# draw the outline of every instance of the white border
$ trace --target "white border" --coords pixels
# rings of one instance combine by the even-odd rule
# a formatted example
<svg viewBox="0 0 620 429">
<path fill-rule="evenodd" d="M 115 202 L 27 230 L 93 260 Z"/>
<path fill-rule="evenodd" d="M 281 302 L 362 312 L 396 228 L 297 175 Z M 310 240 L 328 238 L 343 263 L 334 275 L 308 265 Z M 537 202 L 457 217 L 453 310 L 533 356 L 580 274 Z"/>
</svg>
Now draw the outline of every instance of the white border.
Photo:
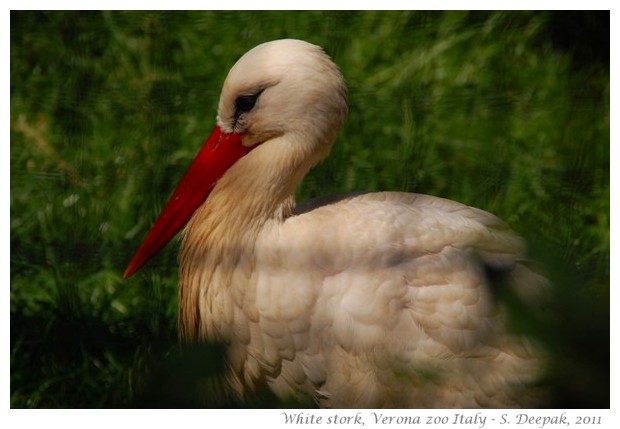
<svg viewBox="0 0 620 429">
<path fill-rule="evenodd" d="M 61 410 L 9 410 L 10 392 L 9 366 L 10 352 L 9 338 L 10 334 L 9 288 L 6 283 L 2 294 L 4 305 L 0 315 L 3 337 L 2 361 L 4 390 L 1 397 L 6 407 L 1 419 L 3 427 L 18 428 L 24 427 L 108 429 L 114 424 L 124 427 L 162 427 L 169 428 L 181 425 L 200 428 L 237 427 L 262 427 L 277 428 L 294 426 L 285 424 L 282 410 Z M 562 2 L 522 0 L 518 2 L 476 1 L 463 2 L 459 1 L 411 2 L 385 0 L 379 3 L 366 1 L 346 2 L 322 1 L 286 3 L 279 1 L 263 1 L 259 3 L 232 0 L 224 2 L 177 1 L 173 4 L 118 1 L 97 1 L 86 4 L 82 1 L 45 2 L 41 1 L 8 1 L 9 10 L 0 17 L 3 30 L 2 57 L 8 59 L 10 48 L 10 9 L 21 10 L 34 9 L 108 9 L 142 9 L 142 5 L 158 9 L 169 9 L 171 5 L 176 9 L 296 9 L 300 10 L 337 9 L 408 9 L 415 8 L 431 10 L 440 9 L 479 9 L 512 9 L 519 10 L 564 9 L 611 10 L 611 46 L 616 46 L 618 20 L 612 7 L 617 1 Z M 542 427 L 540 424 L 515 424 L 519 414 L 544 417 L 561 416 L 562 410 L 530 410 L 524 411 L 488 410 L 479 412 L 487 418 L 485 428 L 502 428 L 517 427 L 526 429 Z M 452 423 L 457 413 L 475 416 L 477 411 L 388 410 L 376 412 L 388 416 L 403 417 L 419 416 L 424 422 L 428 416 L 448 417 L 449 423 L 444 426 L 461 427 Z M 613 310 L 611 316 L 612 337 L 611 362 L 611 410 L 619 411 L 616 391 L 619 379 L 615 364 L 618 360 L 616 333 L 619 320 Z M 618 427 L 618 417 L 609 410 L 566 410 L 566 417 L 573 427 L 578 416 L 599 416 L 602 420 L 600 425 L 589 425 L 597 428 Z M 388 424 L 375 425 L 371 410 L 356 411 L 322 410 L 311 410 L 314 416 L 322 416 L 326 421 L 330 416 L 343 415 L 355 416 L 358 412 L 362 414 L 366 426 L 422 427 L 427 424 L 411 425 Z M 10 281 L 10 253 L 9 210 L 0 211 L 5 226 L 2 238 L 6 279 Z M 10 84 L 10 73 L 7 60 L 1 68 L 4 79 L 5 130 L 10 131 Z M 610 154 L 612 161 L 617 159 L 614 100 L 618 99 L 617 83 L 611 91 L 611 143 Z M 618 275 L 612 249 L 611 278 L 611 307 L 618 303 Z M 611 220 L 613 225 L 617 213 L 616 196 L 618 173 L 612 168 Z M 6 201 L 10 199 L 10 170 L 6 169 L 2 172 Z M 611 80 L 616 84 L 617 56 L 611 48 Z M 5 160 L 10 160 L 10 135 L 6 143 L 0 146 Z M 616 228 L 611 227 L 611 243 L 617 242 Z M 514 424 L 502 424 L 502 415 L 508 416 Z M 465 427 L 481 427 L 473 423 Z M 317 424 L 300 426 L 325 426 Z M 543 427 L 559 427 L 550 424 Z"/>
</svg>

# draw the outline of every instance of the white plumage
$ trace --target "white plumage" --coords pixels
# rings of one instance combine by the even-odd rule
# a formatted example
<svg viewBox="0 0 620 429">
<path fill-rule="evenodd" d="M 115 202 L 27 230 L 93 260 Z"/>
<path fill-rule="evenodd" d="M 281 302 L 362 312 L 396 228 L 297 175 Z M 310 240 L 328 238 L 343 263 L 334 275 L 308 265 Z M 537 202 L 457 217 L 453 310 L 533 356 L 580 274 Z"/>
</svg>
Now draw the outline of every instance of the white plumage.
<svg viewBox="0 0 620 429">
<path fill-rule="evenodd" d="M 324 407 L 507 407 L 539 405 L 540 393 L 533 386 L 540 374 L 541 358 L 527 339 L 510 336 L 492 288 L 507 287 L 526 300 L 537 300 L 546 281 L 525 266 L 523 242 L 494 215 L 451 201 L 424 195 L 400 193 L 373 193 L 345 196 L 295 210 L 293 191 L 308 170 L 327 155 L 347 113 L 345 84 L 338 69 L 319 47 L 291 39 L 262 44 L 245 54 L 229 72 L 220 98 L 215 143 L 207 148 L 212 155 L 238 144 L 238 151 L 215 178 L 192 180 L 190 187 L 206 187 L 206 197 L 194 198 L 180 255 L 179 328 L 183 341 L 223 341 L 229 345 L 230 369 L 227 379 L 240 397 L 264 381 L 281 397 L 311 398 Z M 125 274 L 130 276 L 177 231 L 167 232 L 163 243 L 147 244 L 147 255 L 137 256 Z M 168 204 L 189 210 L 183 196 L 174 195 Z M 156 225 L 148 235 L 159 235 L 164 228 Z M 175 217 L 165 210 L 164 223 Z"/>
</svg>

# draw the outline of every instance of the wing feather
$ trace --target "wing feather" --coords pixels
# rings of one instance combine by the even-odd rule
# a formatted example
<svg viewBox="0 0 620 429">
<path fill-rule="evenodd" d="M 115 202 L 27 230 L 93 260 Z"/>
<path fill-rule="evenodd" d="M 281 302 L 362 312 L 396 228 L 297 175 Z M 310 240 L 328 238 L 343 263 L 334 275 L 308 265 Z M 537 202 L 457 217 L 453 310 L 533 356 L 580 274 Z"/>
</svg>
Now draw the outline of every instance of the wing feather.
<svg viewBox="0 0 620 429">
<path fill-rule="evenodd" d="M 541 282 L 533 285 L 523 284 L 536 279 L 520 261 L 525 258 L 525 248 L 521 239 L 496 217 L 486 212 L 451 201 L 423 195 L 398 193 L 374 193 L 342 197 L 324 204 L 311 204 L 284 222 L 266 226 L 256 242 L 255 292 L 258 320 L 252 320 L 250 350 L 261 350 L 256 359 L 265 369 L 278 391 L 291 393 L 300 390 L 330 406 L 427 406 L 434 401 L 444 401 L 445 406 L 514 406 L 516 400 L 505 392 L 506 386 L 532 380 L 538 360 L 516 341 L 506 340 L 503 317 L 494 298 L 486 267 L 514 275 L 514 287 L 526 290 L 540 287 Z"/>
</svg>

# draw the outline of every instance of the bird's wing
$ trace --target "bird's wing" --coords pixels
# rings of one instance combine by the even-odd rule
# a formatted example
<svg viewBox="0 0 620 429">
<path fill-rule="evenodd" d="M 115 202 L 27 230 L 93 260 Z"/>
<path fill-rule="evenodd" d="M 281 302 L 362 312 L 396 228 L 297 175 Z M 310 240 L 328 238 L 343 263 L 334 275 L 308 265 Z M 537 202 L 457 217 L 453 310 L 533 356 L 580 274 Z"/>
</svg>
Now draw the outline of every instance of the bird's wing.
<svg viewBox="0 0 620 429">
<path fill-rule="evenodd" d="M 458 373 L 457 390 L 479 382 L 472 374 L 465 373 L 477 358 L 486 358 L 487 384 L 499 384 L 503 375 L 495 375 L 489 361 L 499 365 L 498 372 L 515 363 L 504 356 L 504 324 L 493 297 L 493 274 L 514 272 L 524 251 L 523 242 L 492 214 L 451 201 L 423 195 L 399 193 L 372 193 L 340 198 L 330 204 L 318 205 L 286 220 L 283 224 L 267 226 L 256 242 L 256 263 L 249 293 L 255 301 L 245 300 L 247 307 L 242 311 L 252 315 L 245 358 L 246 372 L 255 375 L 266 371 L 276 392 L 288 394 L 303 386 L 329 405 L 329 395 L 339 389 L 348 402 L 334 405 L 386 405 L 403 392 L 388 392 L 385 387 L 394 385 L 398 374 L 421 385 L 435 386 L 436 393 L 420 390 L 417 401 L 446 393 L 442 373 L 453 383 Z M 443 399 L 457 405 L 475 405 L 475 400 L 464 401 L 457 394 L 457 399 L 449 397 Z"/>
</svg>

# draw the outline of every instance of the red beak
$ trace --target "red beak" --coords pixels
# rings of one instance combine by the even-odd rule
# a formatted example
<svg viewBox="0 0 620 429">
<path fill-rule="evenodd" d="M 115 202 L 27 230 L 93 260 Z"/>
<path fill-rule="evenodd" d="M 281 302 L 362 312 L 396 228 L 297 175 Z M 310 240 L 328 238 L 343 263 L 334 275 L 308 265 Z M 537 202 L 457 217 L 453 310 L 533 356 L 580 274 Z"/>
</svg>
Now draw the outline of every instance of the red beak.
<svg viewBox="0 0 620 429">
<path fill-rule="evenodd" d="M 141 244 L 126 270 L 124 274 L 125 279 L 131 276 L 147 262 L 187 224 L 195 211 L 204 203 L 218 179 L 240 158 L 248 153 L 253 148 L 242 146 L 240 134 L 223 134 L 217 125 L 192 163 L 153 226 Z"/>
</svg>

